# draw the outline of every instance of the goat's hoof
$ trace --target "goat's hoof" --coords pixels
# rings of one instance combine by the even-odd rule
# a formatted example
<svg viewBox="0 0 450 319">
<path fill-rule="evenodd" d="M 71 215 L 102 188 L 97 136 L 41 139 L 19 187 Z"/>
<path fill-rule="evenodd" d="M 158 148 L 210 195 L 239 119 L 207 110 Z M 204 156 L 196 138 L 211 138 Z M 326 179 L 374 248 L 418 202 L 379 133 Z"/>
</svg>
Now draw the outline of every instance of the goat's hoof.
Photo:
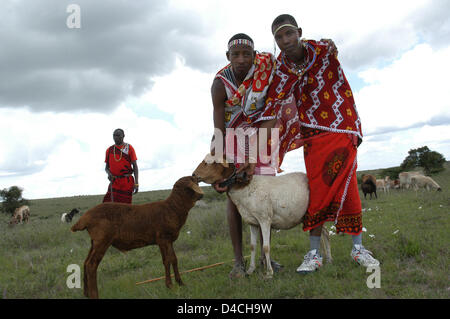
<svg viewBox="0 0 450 319">
<path fill-rule="evenodd" d="M 265 274 L 264 277 L 264 279 L 271 280 L 269 279 L 273 279 L 273 274 Z"/>
<path fill-rule="evenodd" d="M 248 274 L 246 275 L 250 275 L 253 274 L 254 270 L 255 272 L 255 267 L 251 267 L 253 268 L 249 268 L 246 273 Z"/>
<path fill-rule="evenodd" d="M 171 289 L 173 286 L 173 284 L 171 283 L 166 283 L 166 287 L 169 289 Z"/>
<path fill-rule="evenodd" d="M 177 285 L 181 286 L 185 286 L 184 282 L 180 280 L 176 282 L 179 284 Z"/>
</svg>

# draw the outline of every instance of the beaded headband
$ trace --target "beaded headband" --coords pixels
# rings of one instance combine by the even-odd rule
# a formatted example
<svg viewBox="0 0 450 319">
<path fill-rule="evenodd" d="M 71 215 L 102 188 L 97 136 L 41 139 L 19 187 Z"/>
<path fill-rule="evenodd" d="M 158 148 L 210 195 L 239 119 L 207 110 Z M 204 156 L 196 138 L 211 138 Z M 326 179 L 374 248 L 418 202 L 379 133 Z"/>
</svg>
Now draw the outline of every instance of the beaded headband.
<svg viewBox="0 0 450 319">
<path fill-rule="evenodd" d="M 253 49 L 254 49 L 254 45 L 252 41 L 247 39 L 237 39 L 230 41 L 228 44 L 228 49 L 229 51 L 231 47 L 237 45 L 245 45 L 249 46 Z"/>
<path fill-rule="evenodd" d="M 288 23 L 289 24 L 284 24 L 279 26 L 273 33 L 273 36 L 275 36 L 278 31 L 282 28 L 287 26 L 292 27 L 296 29 L 298 29 L 298 26 L 296 26 L 292 24 Z"/>
</svg>

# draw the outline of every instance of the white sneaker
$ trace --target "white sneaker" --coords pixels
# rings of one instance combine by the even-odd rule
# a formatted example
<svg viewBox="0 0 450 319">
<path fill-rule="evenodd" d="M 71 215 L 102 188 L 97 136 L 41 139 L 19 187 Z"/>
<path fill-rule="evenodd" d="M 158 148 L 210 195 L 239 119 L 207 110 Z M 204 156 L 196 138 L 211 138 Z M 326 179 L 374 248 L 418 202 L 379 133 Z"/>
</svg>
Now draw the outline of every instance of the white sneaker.
<svg viewBox="0 0 450 319">
<path fill-rule="evenodd" d="M 302 264 L 297 268 L 296 272 L 299 273 L 303 274 L 310 273 L 316 270 L 322 266 L 322 258 L 319 254 L 317 250 L 318 249 L 314 249 L 310 251 L 304 256 L 304 260 Z"/>
<path fill-rule="evenodd" d="M 362 266 L 366 267 L 373 266 L 379 266 L 380 264 L 378 260 L 372 257 L 372 253 L 364 248 L 362 245 L 354 245 L 352 250 L 351 252 L 351 256 L 356 262 Z"/>
</svg>

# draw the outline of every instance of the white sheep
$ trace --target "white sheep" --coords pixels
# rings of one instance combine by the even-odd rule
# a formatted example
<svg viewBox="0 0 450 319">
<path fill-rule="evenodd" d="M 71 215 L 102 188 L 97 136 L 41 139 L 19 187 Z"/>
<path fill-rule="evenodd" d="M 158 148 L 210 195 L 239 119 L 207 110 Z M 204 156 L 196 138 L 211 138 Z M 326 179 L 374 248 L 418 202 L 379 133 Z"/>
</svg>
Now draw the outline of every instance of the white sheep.
<svg viewBox="0 0 450 319">
<path fill-rule="evenodd" d="M 270 256 L 270 234 L 271 228 L 278 229 L 289 229 L 301 223 L 308 207 L 309 201 L 309 190 L 307 176 L 303 173 L 298 172 L 277 176 L 254 176 L 248 185 L 236 178 L 236 184 L 231 186 L 228 191 L 228 196 L 237 207 L 244 221 L 250 225 L 251 235 L 251 261 L 247 273 L 251 274 L 255 269 L 256 242 L 260 227 L 263 239 L 262 247 L 265 256 L 266 272 L 266 277 L 270 279 L 273 275 Z M 208 154 L 192 174 L 200 181 L 210 184 L 216 183 L 233 175 L 236 171 L 234 164 L 212 162 Z M 331 263 L 331 256 L 328 231 L 323 226 L 322 231 L 322 248 L 324 248 L 327 260 Z"/>
</svg>

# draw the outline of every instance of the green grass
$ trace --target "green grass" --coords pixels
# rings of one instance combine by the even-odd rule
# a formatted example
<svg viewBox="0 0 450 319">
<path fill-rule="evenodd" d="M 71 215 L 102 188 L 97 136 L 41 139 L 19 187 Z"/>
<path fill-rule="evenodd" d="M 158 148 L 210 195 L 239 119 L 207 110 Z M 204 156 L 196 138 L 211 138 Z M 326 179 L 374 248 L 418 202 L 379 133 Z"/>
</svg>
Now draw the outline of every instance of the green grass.
<svg viewBox="0 0 450 319">
<path fill-rule="evenodd" d="M 364 268 L 358 266 L 350 259 L 351 237 L 347 235 L 331 235 L 333 263 L 324 265 L 317 273 L 304 276 L 294 273 L 309 248 L 308 233 L 303 232 L 300 226 L 287 231 L 272 231 L 272 257 L 284 265 L 284 269 L 270 280 L 264 279 L 262 269 L 258 269 L 252 276 L 232 281 L 227 278 L 231 269 L 233 256 L 226 220 L 226 197 L 215 192 L 209 187 L 205 187 L 205 196 L 201 204 L 193 208 L 174 245 L 181 271 L 225 261 L 225 264 L 210 269 L 180 275 L 186 286 L 167 289 L 163 280 L 139 286 L 134 283 L 165 275 L 158 246 L 151 246 L 134 250 L 124 254 L 113 248 L 108 250 L 98 269 L 98 282 L 100 298 L 181 298 L 257 298 L 450 298 L 450 289 L 448 268 L 450 234 L 450 165 L 446 162 L 446 170 L 433 178 L 441 185 L 443 192 L 401 191 L 391 190 L 390 194 L 379 193 L 378 199 L 363 200 L 363 225 L 367 230 L 363 236 L 363 243 L 381 262 L 381 288 L 369 289 L 365 283 L 369 275 Z M 69 289 L 65 283 L 69 274 L 66 270 L 68 265 L 75 264 L 82 266 L 90 245 L 90 241 L 87 232 L 70 233 L 70 224 L 60 222 L 60 215 L 76 207 L 83 212 L 102 201 L 102 195 L 36 200 L 30 201 L 31 218 L 28 224 L 11 227 L 7 226 L 8 216 L 0 215 L 0 298 L 84 298 L 82 289 Z M 167 198 L 168 190 L 138 193 L 133 200 L 135 204 Z M 244 226 L 244 253 L 249 256 L 249 229 Z"/>
</svg>

